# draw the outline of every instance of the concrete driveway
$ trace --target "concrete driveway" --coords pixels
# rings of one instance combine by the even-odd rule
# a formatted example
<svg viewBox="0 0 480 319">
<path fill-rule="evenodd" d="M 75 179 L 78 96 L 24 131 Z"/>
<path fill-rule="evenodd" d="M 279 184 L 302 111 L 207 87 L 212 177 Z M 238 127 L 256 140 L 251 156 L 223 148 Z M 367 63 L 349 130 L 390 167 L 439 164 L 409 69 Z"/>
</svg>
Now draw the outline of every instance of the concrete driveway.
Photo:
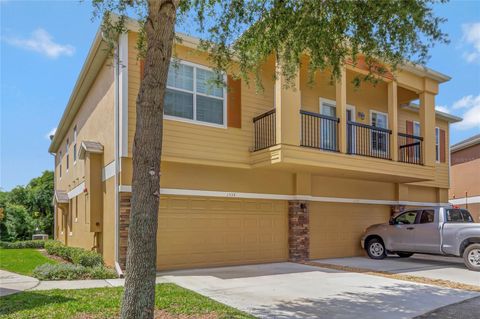
<svg viewBox="0 0 480 319">
<path fill-rule="evenodd" d="M 368 269 L 375 271 L 382 271 L 391 273 L 424 277 L 432 279 L 436 279 L 447 280 L 464 284 L 475 285 L 480 286 L 480 272 L 476 272 L 468 270 L 463 263 L 463 259 L 454 257 L 431 256 L 429 255 L 416 254 L 409 258 L 400 258 L 396 256 L 390 256 L 383 260 L 374 260 L 367 257 L 356 257 L 315 260 L 320 263 Z"/>
<path fill-rule="evenodd" d="M 159 273 L 163 278 L 216 300 L 261 318 L 412 318 L 440 307 L 478 296 L 478 293 L 450 289 L 362 274 L 345 272 L 291 263 L 266 264 L 178 271 Z"/>
</svg>

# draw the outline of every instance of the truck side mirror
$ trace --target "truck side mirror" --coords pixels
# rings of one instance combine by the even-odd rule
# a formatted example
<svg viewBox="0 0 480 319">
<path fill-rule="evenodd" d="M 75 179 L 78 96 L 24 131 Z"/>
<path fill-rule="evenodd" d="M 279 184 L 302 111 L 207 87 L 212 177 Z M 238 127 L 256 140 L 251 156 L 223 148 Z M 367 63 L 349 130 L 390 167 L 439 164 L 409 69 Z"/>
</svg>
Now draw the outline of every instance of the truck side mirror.
<svg viewBox="0 0 480 319">
<path fill-rule="evenodd" d="M 395 223 L 393 218 L 390 218 L 389 223 L 389 225 L 394 225 Z"/>
</svg>

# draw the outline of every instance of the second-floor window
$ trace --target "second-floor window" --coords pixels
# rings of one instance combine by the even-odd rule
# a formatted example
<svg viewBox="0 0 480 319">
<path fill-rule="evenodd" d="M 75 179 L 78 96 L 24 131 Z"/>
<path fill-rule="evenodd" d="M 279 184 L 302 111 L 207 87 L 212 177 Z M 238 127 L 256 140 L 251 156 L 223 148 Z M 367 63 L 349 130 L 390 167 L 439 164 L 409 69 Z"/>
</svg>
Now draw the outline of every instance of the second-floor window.
<svg viewBox="0 0 480 319">
<path fill-rule="evenodd" d="M 59 178 L 63 177 L 62 176 L 62 153 L 60 150 L 59 155 Z"/>
<path fill-rule="evenodd" d="M 74 131 L 73 138 L 74 138 L 73 143 L 74 141 L 73 148 L 73 156 L 74 164 L 76 164 L 77 156 L 77 126 L 74 127 Z"/>
<path fill-rule="evenodd" d="M 172 63 L 169 69 L 165 99 L 164 113 L 167 117 L 223 126 L 225 122 L 226 111 L 225 90 L 223 86 L 216 85 L 214 82 L 216 75 L 213 71 L 204 67 L 185 62 L 181 62 L 174 64 Z"/>
<path fill-rule="evenodd" d="M 69 167 L 69 139 L 67 139 L 66 142 L 66 170 L 68 173 Z"/>
<path fill-rule="evenodd" d="M 440 130 L 437 126 L 435 129 L 435 147 L 436 161 L 439 162 L 440 162 Z"/>
</svg>

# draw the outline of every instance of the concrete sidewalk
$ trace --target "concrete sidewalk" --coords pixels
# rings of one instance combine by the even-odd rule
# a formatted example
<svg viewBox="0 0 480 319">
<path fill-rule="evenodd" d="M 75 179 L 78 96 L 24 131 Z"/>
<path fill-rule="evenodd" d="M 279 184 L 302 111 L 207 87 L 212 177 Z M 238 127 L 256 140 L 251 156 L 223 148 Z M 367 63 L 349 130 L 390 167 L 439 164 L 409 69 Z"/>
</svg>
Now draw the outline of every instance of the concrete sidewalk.
<svg viewBox="0 0 480 319">
<path fill-rule="evenodd" d="M 12 294 L 34 288 L 36 286 L 39 284 L 39 280 L 35 278 L 30 277 L 14 273 L 3 270 L 0 270 L 0 297 L 6 296 Z"/>
<path fill-rule="evenodd" d="M 3 270 L 0 270 L 0 297 L 24 291 L 32 291 L 58 289 L 64 290 L 71 289 L 85 289 L 92 288 L 115 287 L 119 287 L 124 286 L 125 279 L 77 280 L 40 281 L 38 279 L 21 275 Z M 163 277 L 156 277 L 156 283 L 166 283 L 171 281 Z"/>
<path fill-rule="evenodd" d="M 41 290 L 62 289 L 60 290 L 75 289 L 102 288 L 107 287 L 120 287 L 124 286 L 125 279 L 104 279 L 99 280 L 72 280 L 50 281 L 42 281 L 36 286 L 29 290 L 37 291 Z M 166 278 L 160 277 L 156 277 L 156 283 L 163 283 L 170 282 Z"/>
</svg>

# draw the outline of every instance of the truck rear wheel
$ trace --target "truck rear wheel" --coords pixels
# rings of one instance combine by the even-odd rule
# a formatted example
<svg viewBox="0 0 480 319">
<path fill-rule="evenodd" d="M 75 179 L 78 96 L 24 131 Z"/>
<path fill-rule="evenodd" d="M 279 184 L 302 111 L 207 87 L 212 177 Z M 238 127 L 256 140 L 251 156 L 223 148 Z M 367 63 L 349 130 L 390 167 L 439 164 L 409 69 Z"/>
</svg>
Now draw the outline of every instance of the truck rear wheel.
<svg viewBox="0 0 480 319">
<path fill-rule="evenodd" d="M 477 244 L 472 244 L 466 247 L 466 248 L 463 254 L 463 257 L 465 265 L 471 270 L 476 271 L 480 271 L 480 244 L 475 243 Z"/>
<path fill-rule="evenodd" d="M 373 238 L 368 241 L 366 247 L 366 251 L 369 257 L 373 259 L 384 259 L 387 255 L 386 250 L 384 244 L 381 240 L 377 238 Z"/>
</svg>

